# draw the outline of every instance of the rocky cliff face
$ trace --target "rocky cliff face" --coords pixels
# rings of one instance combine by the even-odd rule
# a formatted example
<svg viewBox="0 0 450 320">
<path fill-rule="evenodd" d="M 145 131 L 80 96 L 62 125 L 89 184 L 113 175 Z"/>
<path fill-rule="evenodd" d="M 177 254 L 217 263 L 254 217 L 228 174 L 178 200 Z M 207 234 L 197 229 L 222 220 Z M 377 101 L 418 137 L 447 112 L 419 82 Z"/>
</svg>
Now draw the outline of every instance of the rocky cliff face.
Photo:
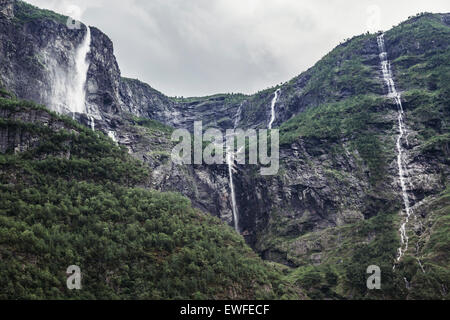
<svg viewBox="0 0 450 320">
<path fill-rule="evenodd" d="M 37 9 L 23 2 L 10 0 L 2 2 L 0 53 L 2 60 L 1 80 L 6 88 L 19 97 L 32 100 L 47 106 L 57 112 L 68 114 L 70 111 L 64 98 L 68 94 L 64 90 L 73 76 L 76 52 L 86 35 L 87 27 L 81 24 L 79 28 L 67 28 L 67 17 Z M 98 121 L 107 120 L 112 114 L 129 113 L 135 116 L 155 119 L 176 127 L 190 128 L 195 120 L 203 120 L 207 126 L 217 125 L 218 115 L 225 121 L 229 114 L 237 111 L 238 105 L 228 105 L 228 95 L 186 100 L 177 100 L 168 97 L 137 80 L 122 78 L 114 53 L 113 44 L 107 36 L 95 27 L 90 27 L 91 35 L 90 51 L 87 57 L 89 64 L 86 87 L 87 113 Z"/>
<path fill-rule="evenodd" d="M 205 128 L 267 128 L 271 114 L 270 106 L 276 89 L 280 90 L 274 127 L 280 127 L 282 144 L 280 152 L 281 168 L 277 176 L 261 177 L 254 166 L 239 166 L 234 177 L 241 230 L 248 243 L 265 258 L 293 267 L 337 265 L 356 264 L 353 258 L 358 246 L 379 246 L 383 239 L 392 239 L 382 262 L 391 267 L 399 241 L 400 216 L 402 201 L 395 144 L 398 135 L 397 110 L 395 103 L 385 96 L 387 92 L 382 79 L 376 35 L 361 35 L 341 44 L 310 69 L 285 84 L 250 96 L 225 94 L 208 97 L 179 99 L 168 97 L 140 81 L 122 78 L 114 55 L 112 41 L 98 29 L 90 27 L 92 38 L 86 87 L 88 113 L 95 118 L 95 127 L 114 138 L 153 170 L 149 187 L 164 191 L 176 191 L 188 196 L 196 207 L 219 217 L 231 225 L 233 221 L 227 166 L 176 166 L 169 160 L 173 144 L 170 140 L 171 128 L 192 128 L 193 122 L 202 120 Z M 424 255 L 436 217 L 425 209 L 436 201 L 449 184 L 448 109 L 448 46 L 450 41 L 449 14 L 437 15 L 422 15 L 409 20 L 386 33 L 386 46 L 399 89 L 402 93 L 406 112 L 407 140 L 401 142 L 405 151 L 404 160 L 408 175 L 408 196 L 413 207 L 414 219 L 407 227 L 411 240 L 409 256 L 426 260 Z M 1 80 L 6 88 L 19 97 L 36 101 L 62 113 L 68 112 L 55 102 L 55 82 L 64 82 L 66 72 L 72 68 L 74 53 L 84 38 L 86 27 L 76 30 L 67 29 L 63 17 L 41 13 L 39 18 L 29 14 L 30 8 L 18 1 L 0 1 L 0 36 Z M 11 147 L 26 148 L 26 143 L 17 142 L 18 134 L 2 136 L 1 151 Z M 87 115 L 78 114 L 76 119 L 88 126 L 90 121 Z M 409 269 L 408 282 L 414 284 L 414 272 Z M 389 228 L 379 226 L 386 216 L 389 221 Z M 350 294 L 341 288 L 339 294 Z"/>
<path fill-rule="evenodd" d="M 10 13 L 1 20 L 1 43 L 0 54 L 2 61 L 2 67 L 1 79 L 5 87 L 19 97 L 35 101 L 61 113 L 71 113 L 65 99 L 68 95 L 67 88 L 71 86 L 70 82 L 76 76 L 75 64 L 76 52 L 86 34 L 86 26 L 81 25 L 79 29 L 66 27 L 66 17 L 40 11 L 20 1 L 8 1 L 6 5 L 1 6 Z M 121 110 L 121 102 L 119 94 L 120 76 L 120 71 L 113 53 L 113 46 L 111 40 L 99 30 L 91 27 L 91 51 L 88 57 L 90 64 L 86 89 L 88 112 L 96 116 L 100 121 L 104 114 L 115 114 Z"/>
<path fill-rule="evenodd" d="M 90 52 L 87 58 L 90 64 L 87 76 L 87 100 L 88 112 L 102 118 L 104 114 L 116 114 L 122 111 L 122 107 L 120 95 L 120 89 L 121 77 L 120 70 L 114 55 L 113 44 L 111 40 L 103 33 L 95 27 L 91 27 L 91 39 Z"/>
<path fill-rule="evenodd" d="M 10 14 L 0 20 L 1 28 L 1 46 L 0 50 L 1 62 L 1 79 L 5 87 L 18 96 L 49 105 L 53 104 L 53 81 L 52 77 L 65 70 L 71 62 L 67 52 L 73 51 L 82 39 L 82 32 L 71 31 L 63 25 L 50 19 L 39 21 L 30 21 L 23 25 L 17 17 L 17 2 L 7 1 L 7 5 L 2 7 Z M 55 105 L 55 109 L 60 107 Z"/>
</svg>

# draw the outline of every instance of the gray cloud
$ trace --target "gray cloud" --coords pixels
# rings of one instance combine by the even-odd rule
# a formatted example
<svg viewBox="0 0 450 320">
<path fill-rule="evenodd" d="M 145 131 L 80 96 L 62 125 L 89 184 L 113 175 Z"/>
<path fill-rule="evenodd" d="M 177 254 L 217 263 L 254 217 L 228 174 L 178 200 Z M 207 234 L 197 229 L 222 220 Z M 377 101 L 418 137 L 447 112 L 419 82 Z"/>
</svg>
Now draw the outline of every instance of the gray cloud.
<svg viewBox="0 0 450 320">
<path fill-rule="evenodd" d="M 80 15 L 81 21 L 99 28 L 111 37 L 123 75 L 139 79 L 148 83 L 153 87 L 169 95 L 199 96 L 223 92 L 236 92 L 251 93 L 288 80 L 310 67 L 343 40 L 371 29 L 388 29 L 394 25 L 419 12 L 450 12 L 449 0 L 402 0 L 398 1 L 386 0 L 373 1 L 359 0 L 312 0 L 308 1 L 290 0 L 73 0 L 27 0 L 32 4 L 67 14 Z"/>
</svg>

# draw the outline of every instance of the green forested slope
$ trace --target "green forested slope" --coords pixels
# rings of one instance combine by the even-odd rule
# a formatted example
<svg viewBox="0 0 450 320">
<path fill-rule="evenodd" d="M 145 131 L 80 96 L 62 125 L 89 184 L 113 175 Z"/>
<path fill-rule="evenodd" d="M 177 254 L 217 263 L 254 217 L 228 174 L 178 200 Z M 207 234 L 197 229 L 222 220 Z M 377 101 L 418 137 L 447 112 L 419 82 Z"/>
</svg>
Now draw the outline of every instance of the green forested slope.
<svg viewBox="0 0 450 320">
<path fill-rule="evenodd" d="M 241 238 L 217 219 L 194 210 L 187 199 L 173 193 L 162 193 L 137 187 L 147 185 L 149 174 L 148 170 L 99 132 L 94 132 L 31 103 L 7 98 L 0 98 L 0 130 L 5 153 L 0 155 L 0 277 L 0 299 L 59 299 L 63 298 L 102 299 L 125 299 L 260 298 L 299 298 L 298 294 L 280 281 L 279 271 L 261 261 L 247 246 Z M 66 270 L 69 265 L 79 265 L 82 272 L 82 291 L 69 291 L 66 287 Z"/>
</svg>

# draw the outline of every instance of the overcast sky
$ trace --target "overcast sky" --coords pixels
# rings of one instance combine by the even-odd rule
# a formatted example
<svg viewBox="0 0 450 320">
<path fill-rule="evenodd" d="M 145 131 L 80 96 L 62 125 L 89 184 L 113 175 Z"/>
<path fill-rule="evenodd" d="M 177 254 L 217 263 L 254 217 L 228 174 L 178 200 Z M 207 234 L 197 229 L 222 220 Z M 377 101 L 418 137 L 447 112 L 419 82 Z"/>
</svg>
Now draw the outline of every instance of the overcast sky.
<svg viewBox="0 0 450 320">
<path fill-rule="evenodd" d="M 78 18 L 90 25 L 98 27 L 113 40 L 116 54 L 123 76 L 137 78 L 168 95 L 175 96 L 197 96 L 233 92 L 252 93 L 288 80 L 310 67 L 328 52 L 345 39 L 368 31 L 386 30 L 418 12 L 450 12 L 450 0 L 382 0 L 378 1 L 350 0 L 152 0 L 26 0 L 32 4 Z"/>
</svg>

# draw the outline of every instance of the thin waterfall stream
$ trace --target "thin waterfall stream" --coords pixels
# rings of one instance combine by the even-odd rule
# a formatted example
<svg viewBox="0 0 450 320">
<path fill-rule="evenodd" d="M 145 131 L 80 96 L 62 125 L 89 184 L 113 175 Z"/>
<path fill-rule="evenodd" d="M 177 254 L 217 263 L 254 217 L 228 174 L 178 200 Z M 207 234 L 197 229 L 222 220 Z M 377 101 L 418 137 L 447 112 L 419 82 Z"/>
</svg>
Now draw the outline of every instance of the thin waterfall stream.
<svg viewBox="0 0 450 320">
<path fill-rule="evenodd" d="M 276 113 L 275 108 L 276 104 L 278 101 L 281 90 L 279 89 L 277 89 L 272 100 L 271 105 L 271 119 L 268 126 L 268 129 L 271 130 L 274 122 L 275 122 L 276 118 Z"/>
<path fill-rule="evenodd" d="M 237 205 L 235 189 L 233 177 L 233 171 L 235 170 L 234 163 L 236 154 L 234 152 L 234 142 L 231 150 L 227 149 L 226 152 L 226 160 L 228 168 L 229 181 L 229 185 L 231 193 L 232 211 L 233 213 L 234 227 L 237 232 L 240 233 L 239 222 L 239 215 Z M 274 97 L 271 102 L 271 118 L 268 127 L 270 131 L 276 119 L 276 112 L 275 107 L 280 95 L 281 90 L 277 89 L 274 94 Z M 241 115 L 242 109 L 242 104 L 238 109 L 235 118 L 234 125 L 234 129 L 236 129 L 239 123 Z M 243 150 L 238 150 L 237 153 L 241 152 Z"/>
<path fill-rule="evenodd" d="M 234 227 L 237 232 L 240 233 L 239 224 L 239 218 L 237 204 L 235 190 L 233 178 L 234 162 L 234 153 L 229 151 L 231 150 L 227 150 L 226 155 L 226 159 L 228 167 L 229 181 L 229 185 L 231 193 L 232 208 L 234 224 Z"/>
<path fill-rule="evenodd" d="M 231 194 L 232 210 L 233 216 L 234 228 L 236 232 L 240 233 L 239 222 L 239 217 L 237 205 L 235 189 L 233 177 L 233 171 L 235 170 L 234 165 L 235 156 L 234 149 L 234 138 L 233 141 L 233 146 L 227 146 L 226 155 L 226 160 L 228 168 L 229 182 L 229 186 Z M 242 105 L 239 107 L 235 117 L 234 124 L 234 129 L 236 129 L 240 121 Z M 231 151 L 229 148 L 231 147 Z M 241 150 L 237 151 L 240 152 Z"/>
<path fill-rule="evenodd" d="M 390 62 L 388 58 L 387 52 L 384 39 L 384 34 L 380 34 L 377 38 L 378 45 L 380 53 L 381 68 L 382 70 L 383 78 L 388 88 L 388 97 L 394 99 L 398 109 L 398 122 L 399 134 L 396 141 L 397 157 L 397 163 L 402 194 L 404 209 L 406 216 L 400 228 L 401 244 L 400 248 L 398 250 L 397 262 L 399 262 L 408 249 L 409 239 L 407 235 L 406 227 L 409 221 L 411 214 L 411 210 L 409 198 L 406 185 L 406 181 L 407 177 L 405 173 L 405 168 L 403 156 L 404 153 L 402 145 L 402 141 L 405 137 L 405 131 L 404 111 L 401 99 L 401 95 L 397 92 L 393 78 Z"/>
</svg>

